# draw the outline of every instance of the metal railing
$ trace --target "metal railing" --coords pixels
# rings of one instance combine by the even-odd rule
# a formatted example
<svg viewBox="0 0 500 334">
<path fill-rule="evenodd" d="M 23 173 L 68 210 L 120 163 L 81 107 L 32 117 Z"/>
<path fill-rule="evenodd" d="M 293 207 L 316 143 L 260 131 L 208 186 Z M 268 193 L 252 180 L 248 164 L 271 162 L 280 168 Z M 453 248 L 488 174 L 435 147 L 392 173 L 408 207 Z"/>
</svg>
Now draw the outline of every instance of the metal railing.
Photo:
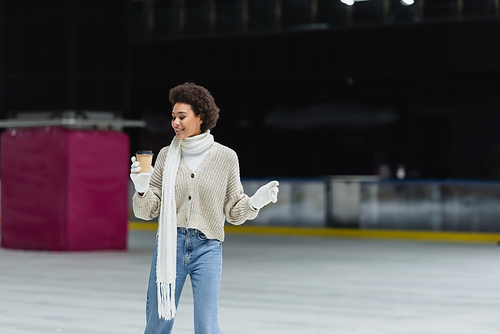
<svg viewBox="0 0 500 334">
<path fill-rule="evenodd" d="M 114 116 L 112 113 L 106 112 L 72 111 L 65 111 L 63 112 L 28 112 L 18 113 L 16 117 L 5 120 L 0 120 L 0 128 L 6 128 L 13 129 L 18 128 L 41 127 L 61 126 L 72 129 L 87 129 L 110 130 L 120 130 L 126 127 L 146 127 L 146 122 L 143 120 L 127 120 Z"/>
</svg>

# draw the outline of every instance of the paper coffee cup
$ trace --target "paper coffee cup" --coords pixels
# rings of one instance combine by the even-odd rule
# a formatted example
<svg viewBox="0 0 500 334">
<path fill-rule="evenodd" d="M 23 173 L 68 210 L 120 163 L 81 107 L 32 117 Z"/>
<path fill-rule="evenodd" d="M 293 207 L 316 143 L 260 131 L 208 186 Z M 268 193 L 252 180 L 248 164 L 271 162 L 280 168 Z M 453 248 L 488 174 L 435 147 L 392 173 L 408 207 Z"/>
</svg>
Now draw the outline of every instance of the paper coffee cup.
<svg viewBox="0 0 500 334">
<path fill-rule="evenodd" d="M 141 168 L 140 173 L 150 173 L 151 171 L 151 167 L 153 155 L 153 152 L 150 150 L 140 150 L 136 152 L 136 160 L 138 161 Z"/>
</svg>

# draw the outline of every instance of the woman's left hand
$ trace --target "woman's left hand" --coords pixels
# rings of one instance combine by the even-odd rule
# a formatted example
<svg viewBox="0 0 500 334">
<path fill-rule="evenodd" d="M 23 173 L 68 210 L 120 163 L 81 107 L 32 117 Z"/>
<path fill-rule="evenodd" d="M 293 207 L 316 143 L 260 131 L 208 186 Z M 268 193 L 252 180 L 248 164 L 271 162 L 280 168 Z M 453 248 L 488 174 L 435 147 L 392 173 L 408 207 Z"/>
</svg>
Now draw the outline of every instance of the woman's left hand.
<svg viewBox="0 0 500 334">
<path fill-rule="evenodd" d="M 271 202 L 276 203 L 277 201 L 277 196 L 279 191 L 278 187 L 279 183 L 278 181 L 272 181 L 267 184 L 259 188 L 254 195 L 250 198 L 249 203 L 251 207 L 257 210 L 260 209 Z"/>
</svg>

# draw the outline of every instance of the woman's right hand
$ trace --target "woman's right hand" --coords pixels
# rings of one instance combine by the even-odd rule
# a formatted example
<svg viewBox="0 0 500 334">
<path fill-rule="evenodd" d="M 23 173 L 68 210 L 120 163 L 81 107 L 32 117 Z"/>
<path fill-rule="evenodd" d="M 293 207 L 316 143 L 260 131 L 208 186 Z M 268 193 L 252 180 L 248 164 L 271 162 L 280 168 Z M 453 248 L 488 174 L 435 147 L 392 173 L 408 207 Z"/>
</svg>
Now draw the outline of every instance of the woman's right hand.
<svg viewBox="0 0 500 334">
<path fill-rule="evenodd" d="M 151 175 L 153 172 L 153 167 L 151 167 L 151 173 L 140 173 L 141 168 L 139 164 L 140 163 L 135 160 L 137 159 L 134 155 L 131 159 L 132 162 L 131 167 L 130 173 L 130 177 L 134 184 L 135 190 L 140 194 L 147 192 Z"/>
</svg>

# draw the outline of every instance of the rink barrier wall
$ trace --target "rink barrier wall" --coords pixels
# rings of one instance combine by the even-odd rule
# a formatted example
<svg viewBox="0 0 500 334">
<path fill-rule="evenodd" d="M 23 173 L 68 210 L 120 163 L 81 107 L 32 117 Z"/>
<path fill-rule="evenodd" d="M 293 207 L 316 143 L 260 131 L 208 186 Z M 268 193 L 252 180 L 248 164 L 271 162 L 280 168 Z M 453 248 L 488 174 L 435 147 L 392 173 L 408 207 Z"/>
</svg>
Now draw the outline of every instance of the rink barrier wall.
<svg viewBox="0 0 500 334">
<path fill-rule="evenodd" d="M 432 232 L 451 232 L 481 234 L 500 233 L 500 182 L 467 180 L 386 180 L 371 176 L 336 176 L 332 177 L 302 179 L 298 178 L 276 178 L 280 183 L 279 202 L 263 207 L 255 219 L 246 222 L 244 226 L 296 228 L 328 228 L 369 231 L 413 231 Z M 246 194 L 252 194 L 262 185 L 273 179 L 241 179 Z M 136 221 L 131 208 L 133 187 L 131 183 L 129 211 L 129 221 Z"/>
<path fill-rule="evenodd" d="M 500 245 L 500 234 L 494 233 L 443 232 L 429 231 L 406 231 L 384 230 L 367 230 L 336 228 L 318 228 L 296 227 L 262 226 L 237 226 L 225 225 L 225 232 L 228 234 L 239 234 L 258 235 L 281 236 L 312 237 L 340 238 L 388 239 L 401 240 L 426 241 L 468 243 L 492 243 Z M 157 231 L 158 224 L 154 222 L 129 222 L 129 229 L 135 231 Z"/>
</svg>

